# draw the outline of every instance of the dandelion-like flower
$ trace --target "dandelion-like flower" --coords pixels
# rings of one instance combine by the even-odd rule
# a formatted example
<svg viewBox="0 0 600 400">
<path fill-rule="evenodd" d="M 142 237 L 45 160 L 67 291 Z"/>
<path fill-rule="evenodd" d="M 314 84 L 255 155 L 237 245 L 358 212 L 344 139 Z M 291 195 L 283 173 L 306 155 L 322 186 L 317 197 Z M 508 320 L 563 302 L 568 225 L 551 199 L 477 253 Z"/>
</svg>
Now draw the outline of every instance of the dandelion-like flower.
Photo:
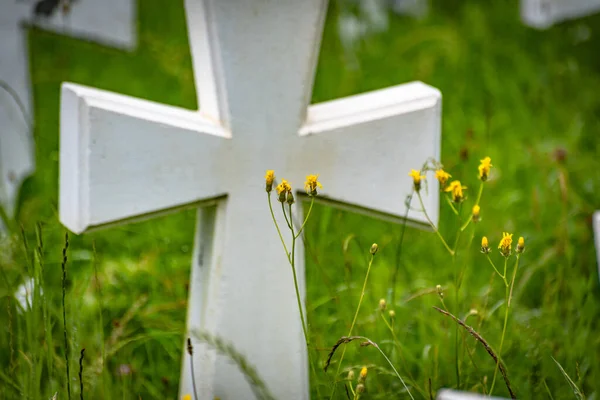
<svg viewBox="0 0 600 400">
<path fill-rule="evenodd" d="M 468 188 L 466 186 L 462 186 L 460 181 L 456 180 L 453 180 L 445 190 L 445 192 L 451 192 L 453 202 L 458 203 L 462 202 L 464 199 L 463 190 L 465 190 Z"/>
<path fill-rule="evenodd" d="M 473 222 L 478 222 L 480 219 L 480 207 L 479 205 L 475 205 L 472 209 L 472 218 Z"/>
<path fill-rule="evenodd" d="M 478 168 L 479 170 L 479 178 L 484 182 L 488 179 L 491 167 L 492 167 L 491 161 L 491 157 L 486 157 L 482 160 L 480 160 L 481 163 Z"/>
<path fill-rule="evenodd" d="M 192 400 L 192 398 L 191 394 L 185 394 L 182 398 L 182 400 Z"/>
<path fill-rule="evenodd" d="M 451 175 L 442 169 L 438 169 L 440 170 L 436 170 L 435 174 L 435 178 L 439 181 L 440 184 L 443 188 L 445 186 L 448 180 L 451 176 Z"/>
<path fill-rule="evenodd" d="M 288 195 L 292 193 L 292 189 L 291 186 L 287 180 L 283 179 L 282 179 L 281 183 L 276 187 L 276 191 L 278 195 L 278 199 L 281 203 L 285 202 Z"/>
<path fill-rule="evenodd" d="M 318 180 L 319 175 L 318 174 L 316 175 L 308 175 L 306 178 L 305 186 L 304 186 L 306 191 L 309 196 L 316 196 L 317 194 L 317 187 L 322 188 L 324 187 L 321 184 Z"/>
<path fill-rule="evenodd" d="M 481 252 L 485 254 L 489 254 L 491 251 L 490 247 L 489 249 L 489 244 L 488 240 L 486 236 L 484 236 L 482 237 L 481 246 Z"/>
<path fill-rule="evenodd" d="M 503 256 L 508 257 L 511 255 L 511 251 L 512 239 L 513 234 L 508 234 L 510 233 L 503 232 L 503 236 L 499 244 L 498 248 L 502 254 Z"/>
<path fill-rule="evenodd" d="M 408 175 L 413 178 L 413 182 L 415 191 L 420 191 L 421 185 L 421 181 L 427 178 L 423 175 L 421 175 L 421 172 L 417 170 L 411 169 L 411 171 Z"/>
<path fill-rule="evenodd" d="M 519 237 L 517 244 L 516 251 L 519 254 L 523 252 L 525 248 L 525 244 L 524 239 L 523 237 Z"/>
<path fill-rule="evenodd" d="M 364 382 L 366 379 L 368 371 L 366 366 L 363 366 L 360 372 L 359 377 L 359 382 Z"/>
<path fill-rule="evenodd" d="M 266 187 L 266 192 L 269 193 L 272 191 L 273 183 L 275 178 L 274 171 L 275 170 L 267 170 L 265 175 Z"/>
</svg>

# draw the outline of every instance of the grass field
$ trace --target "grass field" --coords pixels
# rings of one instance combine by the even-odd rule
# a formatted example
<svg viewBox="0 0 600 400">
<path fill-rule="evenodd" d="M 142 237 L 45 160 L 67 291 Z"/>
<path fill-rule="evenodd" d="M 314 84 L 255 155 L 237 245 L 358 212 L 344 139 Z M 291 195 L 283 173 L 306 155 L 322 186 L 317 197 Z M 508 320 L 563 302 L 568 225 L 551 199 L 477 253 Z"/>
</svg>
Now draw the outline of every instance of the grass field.
<svg viewBox="0 0 600 400">
<path fill-rule="evenodd" d="M 600 385 L 600 292 L 591 225 L 591 213 L 600 207 L 600 51 L 600 15 L 565 23 L 543 32 L 528 29 L 519 22 L 517 2 L 434 0 L 429 16 L 421 21 L 390 14 L 390 30 L 370 34 L 349 50 L 340 45 L 336 23 L 342 4 L 331 2 L 312 99 L 317 102 L 418 79 L 439 88 L 443 94 L 442 162 L 447 170 L 469 187 L 461 218 L 467 219 L 478 187 L 477 166 L 486 155 L 493 159 L 492 179 L 486 183 L 481 202 L 482 221 L 464 230 L 453 259 L 433 233 L 396 225 L 322 206 L 315 206 L 306 231 L 307 312 L 314 353 L 322 366 L 334 342 L 348 333 L 359 299 L 373 241 L 379 244 L 354 333 L 371 338 L 388 354 L 416 398 L 428 398 L 443 386 L 488 393 L 496 365 L 480 344 L 431 306 L 442 306 L 435 287 L 443 286 L 447 309 L 460 318 L 475 310 L 466 320 L 497 350 L 502 337 L 506 287 L 480 252 L 481 235 L 489 236 L 494 263 L 502 267 L 502 256 L 495 250 L 504 231 L 525 238 L 527 247 L 520 260 L 502 353 L 512 387 L 520 398 L 578 398 L 553 357 L 587 398 L 597 398 Z M 20 232 L 2 241 L 0 299 L 0 398 L 47 399 L 59 391 L 58 399 L 66 399 L 66 371 L 62 308 L 61 266 L 65 229 L 57 222 L 59 83 L 69 81 L 192 109 L 197 107 L 181 1 L 147 0 L 139 3 L 139 49 L 130 54 L 43 32 L 29 32 L 36 115 L 36 174 L 24 184 L 16 226 L 23 225 L 25 241 Z M 65 294 L 72 397 L 79 396 L 78 363 L 81 348 L 85 348 L 83 381 L 86 398 L 160 399 L 177 397 L 195 211 L 184 211 L 167 216 L 70 238 L 67 286 Z M 328 372 L 312 378 L 312 395 L 330 396 L 333 379 L 344 379 L 351 368 L 370 367 L 363 399 L 409 398 L 383 357 L 374 349 L 350 343 L 337 377 L 339 352 Z M 32 311 L 20 311 L 13 294 L 26 277 L 34 277 L 42 291 L 33 296 Z M 440 232 L 452 244 L 457 231 L 457 217 L 443 200 Z M 498 377 L 493 394 L 509 397 L 504 382 Z M 393 336 L 386 324 L 389 309 L 394 309 Z M 460 292 L 456 292 L 456 272 L 465 271 Z M 379 298 L 387 299 L 388 311 L 379 315 Z M 334 398 L 347 398 L 340 384 Z M 262 176 L 257 176 L 257 190 L 263 190 Z"/>
</svg>

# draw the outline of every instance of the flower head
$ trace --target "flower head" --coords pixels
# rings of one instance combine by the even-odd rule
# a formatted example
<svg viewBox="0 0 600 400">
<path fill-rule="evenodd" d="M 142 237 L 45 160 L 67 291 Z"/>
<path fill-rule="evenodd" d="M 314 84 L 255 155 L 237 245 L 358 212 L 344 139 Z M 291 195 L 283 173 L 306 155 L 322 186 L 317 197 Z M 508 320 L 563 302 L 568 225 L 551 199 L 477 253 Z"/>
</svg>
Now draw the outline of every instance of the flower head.
<svg viewBox="0 0 600 400">
<path fill-rule="evenodd" d="M 486 157 L 482 160 L 480 160 L 481 163 L 478 168 L 479 170 L 479 178 L 483 181 L 485 182 L 488 178 L 489 176 L 490 170 L 492 166 L 490 157 Z"/>
<path fill-rule="evenodd" d="M 385 310 L 387 305 L 386 300 L 382 298 L 383 299 L 380 299 L 379 303 L 379 307 L 381 311 L 384 311 Z"/>
<path fill-rule="evenodd" d="M 523 252 L 525 248 L 525 244 L 524 239 L 523 237 L 519 237 L 517 244 L 516 251 L 517 253 L 521 253 Z"/>
<path fill-rule="evenodd" d="M 367 371 L 367 367 L 363 366 L 360 372 L 359 377 L 359 381 L 362 382 L 366 379 L 368 370 Z"/>
<path fill-rule="evenodd" d="M 182 398 L 182 400 L 192 400 L 192 398 L 191 394 L 185 394 Z"/>
<path fill-rule="evenodd" d="M 510 233 L 503 232 L 503 236 L 499 244 L 498 248 L 502 254 L 503 256 L 508 257 L 511 255 L 511 251 L 512 239 L 513 234 L 508 234 Z"/>
<path fill-rule="evenodd" d="M 451 192 L 452 196 L 453 202 L 458 203 L 463 201 L 464 199 L 463 190 L 467 190 L 467 187 L 461 185 L 460 181 L 456 180 L 453 180 L 448 186 L 445 190 L 445 192 Z"/>
<path fill-rule="evenodd" d="M 451 175 L 442 169 L 438 169 L 440 170 L 436 170 L 435 174 L 435 178 L 439 181 L 440 185 L 445 186 L 448 180 L 451 176 Z"/>
<path fill-rule="evenodd" d="M 413 182 L 415 191 L 419 191 L 421 187 L 421 180 L 424 180 L 426 177 L 423 175 L 421 175 L 421 172 L 417 170 L 411 169 L 411 171 L 408 175 L 413 178 Z"/>
<path fill-rule="evenodd" d="M 393 310 L 391 310 L 388 312 L 390 319 L 394 319 L 395 317 L 395 311 Z"/>
<path fill-rule="evenodd" d="M 480 206 L 478 205 L 474 205 L 472 209 L 472 218 L 473 222 L 478 222 L 480 218 Z"/>
<path fill-rule="evenodd" d="M 313 174 L 306 176 L 305 189 L 309 196 L 316 196 L 317 194 L 317 186 L 320 188 L 324 188 L 318 180 L 319 175 L 311 175 Z"/>
<path fill-rule="evenodd" d="M 274 179 L 275 179 L 274 172 L 273 170 L 267 170 L 265 176 L 266 185 L 266 189 L 267 193 L 270 193 L 272 190 Z"/>
<path fill-rule="evenodd" d="M 291 186 L 287 180 L 283 179 L 282 179 L 281 183 L 276 187 L 276 191 L 278 195 L 278 199 L 281 203 L 285 202 L 288 195 L 289 194 L 291 194 L 292 190 Z"/>
<path fill-rule="evenodd" d="M 485 254 L 489 254 L 491 250 L 489 247 L 489 243 L 487 237 L 483 236 L 482 238 L 481 245 L 481 252 Z"/>
<path fill-rule="evenodd" d="M 348 373 L 347 378 L 348 380 L 352 381 L 354 379 L 355 375 L 354 370 L 350 370 Z"/>
</svg>

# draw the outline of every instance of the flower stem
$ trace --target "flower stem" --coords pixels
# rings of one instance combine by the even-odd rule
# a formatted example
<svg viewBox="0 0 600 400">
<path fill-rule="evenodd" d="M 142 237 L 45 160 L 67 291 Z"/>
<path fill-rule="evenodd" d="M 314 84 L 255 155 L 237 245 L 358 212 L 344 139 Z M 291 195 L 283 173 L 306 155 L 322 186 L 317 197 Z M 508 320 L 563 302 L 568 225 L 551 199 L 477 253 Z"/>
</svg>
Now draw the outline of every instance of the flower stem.
<svg viewBox="0 0 600 400">
<path fill-rule="evenodd" d="M 347 336 L 352 336 L 353 329 L 355 325 L 360 308 L 363 300 L 370 271 L 374 258 L 374 254 L 371 255 L 369 262 L 362 289 L 361 294 L 358 305 L 356 309 L 355 313 L 349 332 Z M 345 353 L 346 347 L 343 348 L 338 364 L 335 376 L 338 377 L 340 369 Z M 332 399 L 335 392 L 336 385 L 334 383 L 334 387 L 332 391 L 330 399 Z"/>
<path fill-rule="evenodd" d="M 271 215 L 272 218 L 283 246 L 289 263 L 290 262 L 291 264 L 290 255 L 282 235 L 274 214 L 271 201 L 270 193 L 267 194 L 269 207 Z"/>
<path fill-rule="evenodd" d="M 455 252 L 449 247 L 449 246 L 442 236 L 437 228 L 433 223 L 429 217 L 425 208 L 420 192 L 417 192 L 417 193 L 422 210 L 428 222 L 434 231 L 438 236 L 445 247 L 453 257 Z"/>
<path fill-rule="evenodd" d="M 311 202 L 306 216 L 303 222 L 303 223 L 295 236 L 296 238 L 300 236 L 311 213 L 314 203 L 314 196 L 311 196 Z"/>
<path fill-rule="evenodd" d="M 505 336 L 510 305 L 509 304 L 509 287 L 508 283 L 505 278 L 506 274 L 507 264 L 508 257 L 505 257 L 504 270 L 504 276 L 503 276 L 505 284 L 505 313 L 504 322 L 500 345 L 498 351 L 498 360 L 495 367 L 494 372 L 492 383 L 489 394 L 492 395 L 496 380 L 499 364 L 502 353 L 503 344 Z"/>
</svg>

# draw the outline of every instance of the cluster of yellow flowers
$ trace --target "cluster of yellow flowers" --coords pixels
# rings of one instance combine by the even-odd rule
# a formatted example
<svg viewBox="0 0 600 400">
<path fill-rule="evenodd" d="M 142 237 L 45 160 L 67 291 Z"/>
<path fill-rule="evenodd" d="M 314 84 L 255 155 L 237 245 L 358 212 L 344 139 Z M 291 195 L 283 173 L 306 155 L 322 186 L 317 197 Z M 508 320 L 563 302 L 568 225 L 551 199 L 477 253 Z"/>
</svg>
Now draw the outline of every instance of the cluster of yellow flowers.
<svg viewBox="0 0 600 400">
<path fill-rule="evenodd" d="M 291 185 L 287 180 L 283 179 L 275 188 L 278 196 L 278 200 L 283 203 L 293 204 L 295 201 Z M 309 196 L 317 196 L 317 187 L 322 188 L 323 186 L 318 180 L 319 174 L 315 175 L 311 174 L 306 177 L 305 186 L 304 185 L 306 191 Z M 274 170 L 267 170 L 265 176 L 266 188 L 266 192 L 269 193 L 272 191 L 275 178 Z"/>
<path fill-rule="evenodd" d="M 503 232 L 503 235 L 498 246 L 499 251 L 504 257 L 508 257 L 511 255 L 512 247 L 512 233 Z M 487 254 L 491 252 L 491 250 L 489 247 L 489 243 L 488 238 L 484 236 L 481 242 L 481 249 L 482 253 Z M 524 251 L 525 247 L 524 237 L 519 237 L 515 251 L 520 254 Z"/>
<path fill-rule="evenodd" d="M 455 203 L 459 203 L 465 199 L 463 192 L 467 187 L 461 184 L 460 180 L 453 180 L 448 184 L 449 179 L 453 176 L 441 168 L 435 171 L 435 177 L 439 182 L 443 190 L 451 194 L 452 200 Z M 492 165 L 490 157 L 486 157 L 482 160 L 480 160 L 480 164 L 478 168 L 479 172 L 479 178 L 483 183 L 488 179 Z M 412 169 L 408 176 L 413 177 L 413 183 L 415 191 L 420 191 L 421 187 L 421 182 L 426 179 L 425 175 L 422 175 L 422 171 Z M 474 217 L 476 213 L 474 208 L 473 209 Z M 477 210 L 477 215 L 479 212 L 479 207 Z"/>
</svg>

